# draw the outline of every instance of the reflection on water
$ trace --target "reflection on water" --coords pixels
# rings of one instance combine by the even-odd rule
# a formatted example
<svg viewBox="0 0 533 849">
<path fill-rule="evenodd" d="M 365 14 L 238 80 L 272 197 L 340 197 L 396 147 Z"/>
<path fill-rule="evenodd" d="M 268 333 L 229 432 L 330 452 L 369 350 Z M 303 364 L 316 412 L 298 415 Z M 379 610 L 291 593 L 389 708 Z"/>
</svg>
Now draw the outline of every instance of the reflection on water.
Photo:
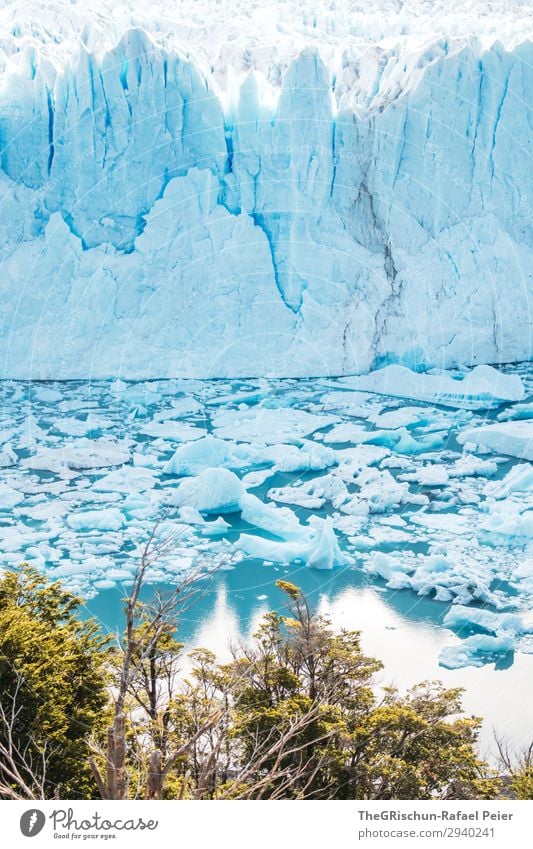
<svg viewBox="0 0 533 849">
<path fill-rule="evenodd" d="M 440 624 L 449 606 L 408 592 L 376 587 L 355 570 L 340 569 L 326 574 L 301 567 L 286 568 L 267 566 L 255 561 L 244 561 L 234 569 L 212 574 L 205 592 L 185 615 L 180 626 L 179 637 L 190 648 L 201 646 L 215 651 L 221 660 L 230 658 L 232 646 L 250 639 L 264 614 L 273 609 L 283 612 L 287 598 L 274 584 L 276 579 L 283 578 L 299 585 L 317 611 L 330 617 L 335 627 L 361 630 L 363 650 L 384 662 L 384 670 L 378 676 L 379 683 L 397 686 L 401 691 L 426 679 L 439 679 L 448 687 L 462 686 L 465 691 L 463 701 L 466 713 L 484 717 L 481 745 L 487 753 L 494 749 L 493 735 L 495 730 L 517 748 L 529 742 L 533 734 L 528 706 L 533 703 L 533 655 L 519 654 L 501 658 L 497 665 L 489 664 L 479 668 L 448 670 L 439 666 L 436 658 L 444 646 L 459 643 L 459 639 Z M 98 618 L 105 628 L 113 631 L 121 628 L 120 599 L 126 591 L 111 590 L 101 593 L 87 603 L 87 612 Z"/>
</svg>

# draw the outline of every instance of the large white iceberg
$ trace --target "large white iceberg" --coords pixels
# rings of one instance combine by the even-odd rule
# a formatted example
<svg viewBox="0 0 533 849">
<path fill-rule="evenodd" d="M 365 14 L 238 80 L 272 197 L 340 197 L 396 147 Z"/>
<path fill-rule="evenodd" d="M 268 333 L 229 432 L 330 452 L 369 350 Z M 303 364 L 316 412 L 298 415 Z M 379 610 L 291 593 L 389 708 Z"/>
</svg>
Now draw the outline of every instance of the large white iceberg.
<svg viewBox="0 0 533 849">
<path fill-rule="evenodd" d="M 189 506 L 202 513 L 211 513 L 222 514 L 240 512 L 242 499 L 245 491 L 242 482 L 233 472 L 223 468 L 207 468 L 196 477 L 186 479 L 178 486 L 171 499 L 171 504 L 178 507 Z"/>
<path fill-rule="evenodd" d="M 446 373 L 432 374 L 418 374 L 403 366 L 397 365 L 390 365 L 361 377 L 343 380 L 344 384 L 354 388 L 386 395 L 421 400 L 457 408 L 486 409 L 497 406 L 504 402 L 521 401 L 525 396 L 523 384 L 518 375 L 507 375 L 490 366 L 478 366 L 458 380 Z M 393 425 L 388 423 L 386 417 L 395 415 L 391 413 L 376 418 L 374 423 L 379 426 L 400 427 L 406 423 L 395 416 L 396 421 Z M 409 421 L 417 421 L 412 415 L 416 408 L 408 408 Z"/>
<path fill-rule="evenodd" d="M 528 420 L 520 420 L 487 425 L 462 431 L 457 438 L 459 443 L 467 445 L 469 444 L 479 449 L 485 448 L 495 452 L 526 460 L 533 461 L 533 424 Z"/>
<path fill-rule="evenodd" d="M 332 521 L 329 517 L 325 520 L 317 520 L 314 526 L 301 529 L 300 538 L 287 541 L 270 540 L 250 534 L 241 534 L 238 540 L 235 544 L 238 549 L 250 556 L 258 557 L 267 560 L 286 564 L 297 561 L 301 561 L 310 568 L 323 569 L 331 569 L 335 566 L 346 565 L 352 563 L 352 558 L 341 551 L 337 540 Z"/>
</svg>

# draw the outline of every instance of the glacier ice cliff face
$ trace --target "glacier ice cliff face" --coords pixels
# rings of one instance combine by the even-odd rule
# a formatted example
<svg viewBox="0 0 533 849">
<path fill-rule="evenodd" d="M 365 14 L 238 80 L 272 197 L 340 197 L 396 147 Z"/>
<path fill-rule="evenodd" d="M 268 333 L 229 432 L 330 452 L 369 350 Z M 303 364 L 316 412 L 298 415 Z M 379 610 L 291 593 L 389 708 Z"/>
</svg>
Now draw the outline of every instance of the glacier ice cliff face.
<svg viewBox="0 0 533 849">
<path fill-rule="evenodd" d="M 0 351 L 2 376 L 24 378 L 304 375 L 359 373 L 388 360 L 432 367 L 528 359 L 531 353 L 531 261 L 533 257 L 531 151 L 532 138 L 533 42 L 489 43 L 467 36 L 402 41 L 401 37 L 322 50 L 304 43 L 280 71 L 271 56 L 225 74 L 225 89 L 203 61 L 133 27 L 110 49 L 94 50 L 89 29 L 60 65 L 42 45 L 25 42 L 23 48 L 3 53 L 0 86 L 0 286 L 2 305 Z"/>
</svg>

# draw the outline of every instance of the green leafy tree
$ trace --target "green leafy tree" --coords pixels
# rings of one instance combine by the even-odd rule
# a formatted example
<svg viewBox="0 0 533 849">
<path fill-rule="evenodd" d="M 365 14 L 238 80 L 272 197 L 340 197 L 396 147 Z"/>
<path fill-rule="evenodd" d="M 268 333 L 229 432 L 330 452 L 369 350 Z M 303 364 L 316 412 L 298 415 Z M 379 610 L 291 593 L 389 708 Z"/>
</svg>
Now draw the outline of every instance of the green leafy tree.
<svg viewBox="0 0 533 849">
<path fill-rule="evenodd" d="M 97 789 L 89 769 L 87 738 L 102 722 L 109 697 L 106 682 L 108 658 L 105 641 L 94 621 L 81 621 L 78 615 L 82 601 L 64 590 L 59 583 L 51 581 L 25 563 L 19 568 L 4 573 L 0 581 L 0 796 L 6 798 L 94 797 Z"/>
<path fill-rule="evenodd" d="M 253 646 L 246 648 L 230 667 L 233 711 L 232 738 L 239 744 L 242 763 L 260 762 L 260 790 L 257 776 L 246 773 L 251 796 L 300 798 L 425 799 L 455 796 L 462 798 L 494 795 L 497 787 L 475 749 L 480 720 L 461 716 L 460 689 L 447 690 L 438 683 L 422 683 L 403 696 L 388 688 L 379 698 L 371 680 L 382 664 L 362 653 L 358 632 L 343 630 L 336 634 L 327 619 L 312 613 L 300 589 L 284 581 L 276 582 L 289 598 L 289 616 L 270 613 L 264 619 Z M 241 778 L 235 793 L 247 796 Z M 282 748 L 273 744 L 288 735 Z"/>
<path fill-rule="evenodd" d="M 446 689 L 438 682 L 423 682 L 404 694 L 376 685 L 375 675 L 383 666 L 362 651 L 359 631 L 335 631 L 328 619 L 313 613 L 299 587 L 284 581 L 276 582 L 289 601 L 286 615 L 271 611 L 264 618 L 253 641 L 235 651 L 232 661 L 222 665 L 211 652 L 198 648 L 185 659 L 177 639 L 179 619 L 200 592 L 196 576 L 189 576 L 166 598 L 157 595 L 152 603 L 140 602 L 144 572 L 159 552 L 147 545 L 125 606 L 125 633 L 112 651 L 94 623 L 79 620 L 80 600 L 26 565 L 0 578 L 0 796 L 7 798 L 93 798 L 97 791 L 105 799 L 149 798 L 248 799 L 375 799 L 490 798 L 506 793 L 515 799 L 532 797 L 532 746 L 516 760 L 500 745 L 503 782 L 498 781 L 476 753 L 480 719 L 462 714 L 460 689 Z"/>
</svg>

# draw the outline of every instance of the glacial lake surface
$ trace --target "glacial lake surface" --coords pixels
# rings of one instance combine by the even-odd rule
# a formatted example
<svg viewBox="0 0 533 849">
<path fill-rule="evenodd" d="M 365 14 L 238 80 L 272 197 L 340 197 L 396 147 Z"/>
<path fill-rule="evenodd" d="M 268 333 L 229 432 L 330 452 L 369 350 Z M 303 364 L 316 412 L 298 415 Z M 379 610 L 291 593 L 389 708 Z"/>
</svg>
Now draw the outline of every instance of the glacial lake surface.
<svg viewBox="0 0 533 849">
<path fill-rule="evenodd" d="M 531 433 L 528 429 L 532 410 L 530 365 L 499 368 L 500 377 L 519 379 L 524 390 L 515 398 L 483 386 L 466 397 L 446 391 L 432 397 L 433 385 L 414 377 L 407 397 L 362 388 L 349 379 L 194 381 L 3 382 L 0 458 L 0 549 L 7 568 L 25 559 L 85 597 L 84 613 L 96 617 L 106 632 L 122 628 L 122 604 L 144 544 L 155 528 L 156 539 L 171 541 L 148 572 L 145 593 L 170 590 L 191 568 L 220 566 L 204 582 L 206 590 L 182 620 L 179 637 L 189 646 L 205 646 L 228 658 L 231 645 L 250 638 L 266 610 L 282 609 L 286 599 L 274 584 L 280 577 L 300 585 L 315 608 L 330 617 L 334 626 L 361 630 L 363 649 L 385 663 L 378 681 L 404 689 L 424 679 L 441 679 L 446 685 L 465 687 L 464 710 L 485 718 L 481 744 L 489 752 L 494 729 L 516 746 L 530 742 L 533 695 L 533 628 L 530 614 L 533 591 Z M 449 374 L 460 390 L 464 374 Z"/>
</svg>

